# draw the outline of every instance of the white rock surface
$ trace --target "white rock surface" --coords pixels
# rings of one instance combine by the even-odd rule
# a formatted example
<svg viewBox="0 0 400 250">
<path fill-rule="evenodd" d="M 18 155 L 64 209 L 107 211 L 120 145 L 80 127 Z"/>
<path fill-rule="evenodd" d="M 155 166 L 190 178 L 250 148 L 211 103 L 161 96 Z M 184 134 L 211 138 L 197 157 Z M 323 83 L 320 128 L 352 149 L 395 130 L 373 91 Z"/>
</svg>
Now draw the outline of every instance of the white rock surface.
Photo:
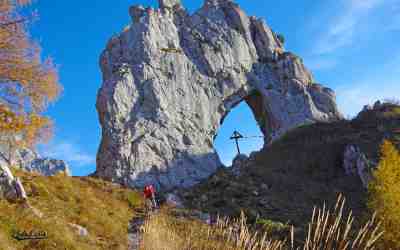
<svg viewBox="0 0 400 250">
<path fill-rule="evenodd" d="M 5 199 L 14 200 L 22 199 L 25 200 L 27 199 L 27 196 L 23 186 L 19 178 L 15 178 L 11 172 L 7 165 L 4 165 L 0 164 L 0 199 L 5 198 Z"/>
<path fill-rule="evenodd" d="M 82 237 L 87 237 L 89 233 L 87 229 L 84 227 L 76 224 L 70 223 L 67 224 L 78 234 L 76 235 L 78 235 Z"/>
<path fill-rule="evenodd" d="M 68 176 L 72 176 L 68 165 L 63 160 L 59 160 L 48 158 L 38 158 L 36 159 L 35 159 L 29 164 L 24 165 L 23 168 L 26 171 L 31 172 L 35 172 L 45 176 L 51 176 L 55 175 L 59 173 L 63 173 Z"/>
<path fill-rule="evenodd" d="M 67 163 L 61 160 L 53 159 L 51 158 L 41 157 L 34 151 L 28 148 L 24 148 L 15 151 L 11 160 L 11 164 L 10 164 L 0 157 L 0 165 L 8 167 L 10 165 L 21 169 L 28 172 L 35 172 L 45 176 L 50 176 L 55 175 L 61 172 L 65 173 L 67 176 L 71 176 L 71 172 L 69 167 Z M 8 148 L 3 145 L 0 145 L 0 151 L 4 156 L 9 154 Z"/>
<path fill-rule="evenodd" d="M 371 179 L 371 171 L 370 173 L 371 168 L 370 163 L 364 153 L 362 153 L 359 147 L 353 145 L 349 145 L 345 148 L 344 155 L 343 166 L 345 170 L 346 175 L 358 175 L 360 178 L 364 187 L 367 188 L 368 184 Z"/>
<path fill-rule="evenodd" d="M 103 83 L 98 93 L 97 108 L 102 129 L 102 138 L 97 157 L 97 176 L 134 187 L 141 187 L 151 182 L 163 190 L 191 186 L 210 176 L 222 165 L 213 145 L 218 129 L 229 111 L 239 103 L 245 101 L 249 104 L 268 142 L 277 139 L 288 130 L 301 124 L 319 121 L 331 121 L 342 117 L 336 106 L 334 91 L 314 83 L 311 73 L 305 67 L 300 58 L 284 50 L 273 31 L 260 19 L 249 17 L 234 3 L 228 0 L 207 0 L 199 10 L 190 15 L 177 0 L 160 0 L 161 9 L 145 8 L 139 5 L 129 8 L 133 23 L 120 34 L 111 38 L 101 56 L 100 63 L 103 76 Z"/>
</svg>

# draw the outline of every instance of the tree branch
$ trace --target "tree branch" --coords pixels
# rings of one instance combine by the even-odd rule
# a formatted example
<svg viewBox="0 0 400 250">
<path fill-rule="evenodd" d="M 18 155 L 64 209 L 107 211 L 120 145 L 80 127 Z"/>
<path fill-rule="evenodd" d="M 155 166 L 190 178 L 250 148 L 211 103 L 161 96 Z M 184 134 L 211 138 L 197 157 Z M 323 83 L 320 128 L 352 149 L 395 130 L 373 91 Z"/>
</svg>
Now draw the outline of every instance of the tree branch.
<svg viewBox="0 0 400 250">
<path fill-rule="evenodd" d="M 15 25 L 21 23 L 26 22 L 30 19 L 26 18 L 22 18 L 20 19 L 19 19 L 12 21 L 4 23 L 0 23 L 0 28 L 4 28 L 8 26 Z"/>
<path fill-rule="evenodd" d="M 9 166 L 11 165 L 11 164 L 10 160 L 6 158 L 4 154 L 0 151 L 0 157 L 4 159 Z"/>
</svg>

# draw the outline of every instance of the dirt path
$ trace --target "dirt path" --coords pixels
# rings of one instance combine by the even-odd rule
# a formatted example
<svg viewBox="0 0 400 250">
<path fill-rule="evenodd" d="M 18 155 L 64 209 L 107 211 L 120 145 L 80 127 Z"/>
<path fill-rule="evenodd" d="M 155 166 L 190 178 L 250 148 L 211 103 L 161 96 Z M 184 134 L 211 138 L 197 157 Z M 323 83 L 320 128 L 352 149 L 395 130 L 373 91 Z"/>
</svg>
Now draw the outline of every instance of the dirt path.
<svg viewBox="0 0 400 250">
<path fill-rule="evenodd" d="M 139 250 L 140 244 L 142 237 L 142 229 L 145 222 L 145 217 L 139 217 L 137 218 L 133 218 L 129 224 L 128 235 L 128 250 Z"/>
</svg>

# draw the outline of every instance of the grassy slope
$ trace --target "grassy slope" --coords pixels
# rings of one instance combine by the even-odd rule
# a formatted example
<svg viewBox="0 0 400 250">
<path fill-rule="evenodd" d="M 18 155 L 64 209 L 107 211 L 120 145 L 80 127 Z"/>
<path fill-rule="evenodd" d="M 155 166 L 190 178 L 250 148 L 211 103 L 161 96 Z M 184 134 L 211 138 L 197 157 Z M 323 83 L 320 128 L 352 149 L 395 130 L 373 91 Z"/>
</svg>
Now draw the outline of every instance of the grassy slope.
<svg viewBox="0 0 400 250">
<path fill-rule="evenodd" d="M 379 146 L 382 142 L 384 137 L 389 138 L 400 146 L 400 131 L 395 131 L 400 128 L 400 106 L 389 106 L 380 110 L 365 112 L 356 119 L 349 121 L 343 121 L 327 124 L 316 124 L 295 129 L 273 144 L 257 154 L 253 160 L 249 162 L 247 169 L 241 177 L 234 177 L 228 171 L 222 170 L 207 181 L 189 190 L 183 192 L 187 205 L 193 208 L 199 208 L 205 211 L 232 216 L 237 216 L 242 208 L 250 218 L 254 219 L 258 216 L 285 223 L 288 222 L 303 229 L 311 216 L 313 207 L 322 205 L 325 200 L 331 205 L 335 202 L 338 194 L 343 193 L 347 198 L 347 204 L 353 211 L 360 222 L 365 214 L 366 208 L 366 192 L 362 187 L 360 179 L 355 176 L 346 176 L 342 167 L 344 147 L 349 144 L 357 144 L 368 157 L 374 161 L 379 161 Z"/>
<path fill-rule="evenodd" d="M 128 222 L 134 215 L 135 207 L 141 207 L 143 202 L 139 194 L 110 183 L 87 177 L 78 178 L 61 175 L 46 177 L 18 171 L 14 173 L 21 178 L 29 197 L 30 204 L 41 211 L 44 215 L 42 220 L 35 216 L 21 204 L 13 204 L 0 199 L 0 249 L 91 249 L 127 249 L 127 232 Z M 26 231 L 46 231 L 48 235 L 48 240 L 18 242 L 11 237 L 13 230 Z M 79 237 L 67 223 L 73 223 L 83 226 L 88 229 L 89 237 Z"/>
</svg>

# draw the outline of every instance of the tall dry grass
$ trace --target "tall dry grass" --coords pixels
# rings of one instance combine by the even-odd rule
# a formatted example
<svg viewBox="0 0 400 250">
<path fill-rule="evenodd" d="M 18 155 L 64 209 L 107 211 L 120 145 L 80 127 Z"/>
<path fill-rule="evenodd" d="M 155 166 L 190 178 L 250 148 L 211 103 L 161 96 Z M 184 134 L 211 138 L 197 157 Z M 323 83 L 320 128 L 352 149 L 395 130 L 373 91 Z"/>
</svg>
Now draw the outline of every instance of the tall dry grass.
<svg viewBox="0 0 400 250">
<path fill-rule="evenodd" d="M 293 227 L 286 240 L 270 240 L 267 233 L 261 234 L 252 230 L 247 224 L 246 216 L 242 213 L 240 218 L 232 220 L 225 218 L 218 218 L 215 225 L 209 226 L 194 220 L 182 218 L 176 218 L 163 211 L 149 219 L 144 226 L 142 246 L 142 250 L 285 250 L 289 249 L 294 250 L 371 250 L 376 249 L 375 244 L 382 234 L 379 229 L 380 225 L 375 218 L 375 214 L 362 228 L 353 228 L 353 224 L 354 218 L 351 211 L 346 217 L 344 211 L 345 199 L 340 195 L 333 210 L 327 209 L 325 205 L 321 208 L 314 208 L 313 215 L 309 224 L 307 237 L 300 243 L 295 243 L 294 227 Z"/>
<path fill-rule="evenodd" d="M 363 227 L 353 230 L 353 223 L 354 219 L 351 210 L 346 219 L 343 211 L 345 203 L 345 198 L 340 195 L 332 213 L 329 209 L 326 209 L 325 204 L 322 209 L 314 209 L 311 221 L 309 224 L 308 234 L 303 247 L 297 249 L 310 250 L 329 250 L 333 249 L 344 250 L 350 249 L 355 250 L 364 250 L 375 249 L 375 245 L 378 239 L 382 236 L 382 232 L 379 229 L 381 224 L 376 221 L 375 213 L 372 217 Z"/>
</svg>

